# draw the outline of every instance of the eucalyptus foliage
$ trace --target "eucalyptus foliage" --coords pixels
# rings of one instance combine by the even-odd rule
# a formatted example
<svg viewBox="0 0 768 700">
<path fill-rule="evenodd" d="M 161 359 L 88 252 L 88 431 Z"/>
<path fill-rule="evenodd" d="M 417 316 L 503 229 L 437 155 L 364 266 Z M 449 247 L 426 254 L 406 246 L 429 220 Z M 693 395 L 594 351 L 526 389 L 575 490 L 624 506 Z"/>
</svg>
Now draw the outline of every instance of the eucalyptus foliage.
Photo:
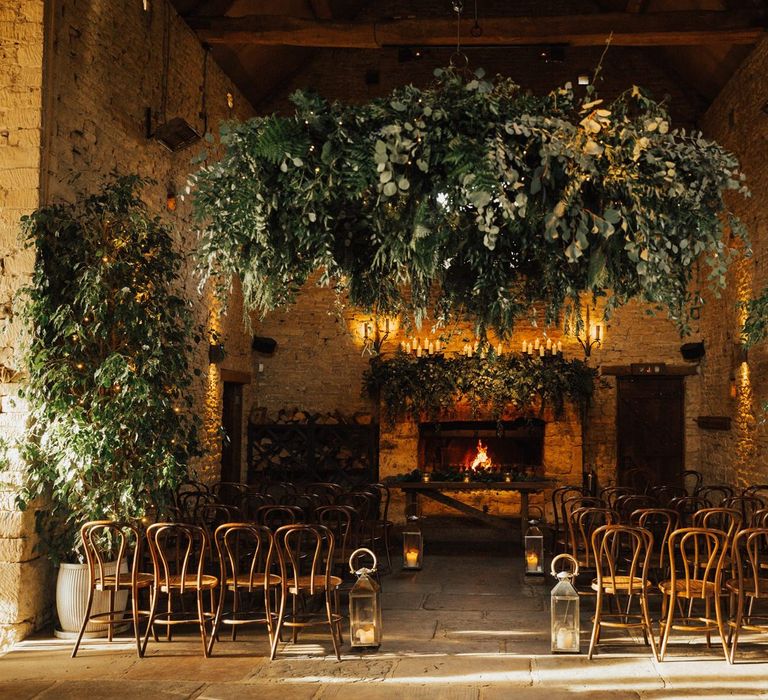
<svg viewBox="0 0 768 700">
<path fill-rule="evenodd" d="M 364 376 L 364 387 L 369 394 L 380 399 L 389 420 L 406 415 L 418 420 L 427 419 L 436 420 L 443 411 L 453 408 L 457 402 L 469 404 L 474 411 L 486 406 L 497 419 L 511 406 L 524 413 L 541 412 L 548 404 L 559 414 L 567 400 L 579 405 L 588 402 L 594 390 L 596 371 L 581 360 L 566 360 L 560 357 L 530 357 L 526 355 L 497 355 L 491 349 L 485 357 L 480 355 L 448 357 L 441 355 L 417 357 L 399 351 L 389 359 L 374 358 Z"/>
<path fill-rule="evenodd" d="M 635 296 L 665 308 L 682 329 L 686 327 L 689 305 L 699 300 L 691 285 L 697 260 L 705 260 L 713 286 L 721 287 L 730 255 L 723 236 L 726 227 L 742 235 L 722 196 L 729 189 L 747 195 L 736 158 L 697 132 L 673 129 L 667 109 L 634 86 L 608 105 L 591 91 L 579 102 L 569 84 L 544 96 L 533 96 L 508 79 L 484 80 L 482 70 L 469 77 L 455 70 L 437 70 L 437 83 L 425 90 L 406 85 L 385 98 L 358 105 L 331 103 L 307 91 L 294 93 L 295 114 L 287 117 L 272 115 L 225 125 L 221 131 L 224 157 L 203 166 L 192 178 L 195 210 L 202 230 L 200 253 L 204 269 L 224 281 L 240 276 L 248 308 L 263 313 L 290 302 L 314 270 L 346 289 L 353 305 L 384 314 L 404 313 L 415 318 L 468 318 L 505 336 L 536 301 L 545 304 L 547 323 L 557 320 L 561 311 L 577 309 L 582 295 L 608 295 L 607 311 Z"/>
<path fill-rule="evenodd" d="M 45 550 L 55 560 L 71 558 L 77 545 L 77 528 L 86 520 L 139 518 L 161 508 L 186 473 L 188 457 L 196 451 L 196 424 L 188 412 L 192 405 L 188 356 L 194 345 L 190 304 L 176 292 L 183 258 L 174 250 L 171 230 L 148 212 L 139 195 L 143 180 L 127 176 L 109 183 L 97 194 L 74 203 L 45 206 L 22 220 L 27 243 L 36 253 L 32 283 L 27 287 L 25 315 L 32 329 L 25 365 L 29 376 L 24 393 L 29 403 L 32 424 L 22 451 L 29 472 L 19 503 L 22 509 L 34 498 L 43 497 L 50 508 L 38 512 L 38 527 Z"/>
</svg>

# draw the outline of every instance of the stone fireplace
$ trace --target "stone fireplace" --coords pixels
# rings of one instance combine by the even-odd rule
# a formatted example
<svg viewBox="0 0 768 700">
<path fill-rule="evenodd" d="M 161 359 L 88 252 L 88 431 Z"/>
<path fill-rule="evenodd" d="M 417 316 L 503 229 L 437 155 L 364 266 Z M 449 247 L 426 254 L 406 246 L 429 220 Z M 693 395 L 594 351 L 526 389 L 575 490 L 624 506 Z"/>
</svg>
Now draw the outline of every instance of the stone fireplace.
<svg viewBox="0 0 768 700">
<path fill-rule="evenodd" d="M 427 422 L 419 423 L 418 466 L 420 470 L 430 472 L 453 470 L 492 469 L 496 471 L 524 472 L 538 475 L 542 464 L 545 421 L 535 418 L 520 418 L 513 421 L 481 421 L 477 420 L 463 421 Z"/>
<path fill-rule="evenodd" d="M 433 420 L 415 420 L 404 416 L 392 423 L 382 418 L 380 428 L 379 451 L 379 474 L 382 479 L 424 468 L 433 470 L 442 466 L 461 466 L 470 454 L 475 454 L 479 439 L 487 446 L 490 457 L 505 465 L 525 465 L 542 478 L 552 480 L 554 485 L 582 482 L 582 433 L 578 410 L 569 404 L 558 414 L 548 408 L 536 416 L 529 417 L 513 412 L 503 415 L 499 421 L 487 413 L 473 413 L 469 405 L 458 405 Z M 497 515 L 516 515 L 519 511 L 519 494 L 512 492 L 467 492 L 456 496 L 467 503 Z M 402 492 L 395 487 L 392 491 L 391 518 L 397 522 L 405 522 L 405 504 Z M 422 514 L 461 517 L 439 505 L 423 499 Z M 531 504 L 549 510 L 550 491 L 531 496 Z"/>
</svg>

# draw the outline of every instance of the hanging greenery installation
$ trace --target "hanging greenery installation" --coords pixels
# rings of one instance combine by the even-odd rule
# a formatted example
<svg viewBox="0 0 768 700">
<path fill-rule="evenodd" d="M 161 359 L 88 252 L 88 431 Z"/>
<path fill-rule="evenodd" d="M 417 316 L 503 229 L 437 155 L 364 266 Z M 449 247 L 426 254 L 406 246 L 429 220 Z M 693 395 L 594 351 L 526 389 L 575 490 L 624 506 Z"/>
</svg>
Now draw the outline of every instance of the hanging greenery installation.
<svg viewBox="0 0 768 700">
<path fill-rule="evenodd" d="M 492 348 L 485 357 L 479 354 L 470 357 L 437 355 L 418 358 L 400 351 L 388 359 L 374 358 L 364 376 L 364 391 L 381 401 L 388 420 L 393 421 L 402 416 L 409 416 L 416 420 L 436 420 L 442 412 L 452 409 L 457 403 L 467 403 L 474 412 L 485 406 L 497 420 L 510 406 L 522 413 L 529 414 L 540 412 L 548 405 L 559 415 L 567 401 L 580 405 L 589 401 L 594 390 L 596 371 L 581 360 L 566 360 L 561 357 L 530 357 L 526 355 L 497 355 Z"/>
<path fill-rule="evenodd" d="M 697 261 L 703 261 L 713 287 L 722 287 L 731 253 L 724 232 L 744 233 L 722 198 L 727 189 L 748 195 L 735 157 L 698 133 L 673 128 L 666 107 L 635 86 L 608 104 L 597 97 L 590 86 L 580 101 L 569 84 L 544 96 L 533 96 L 505 77 L 488 82 L 480 70 L 471 76 L 449 69 L 436 71 L 436 84 L 423 90 L 409 85 L 359 106 L 332 102 L 307 92 L 294 93 L 295 115 L 284 117 L 273 115 L 225 125 L 220 133 L 225 155 L 202 166 L 190 181 L 202 236 L 200 252 L 203 269 L 227 285 L 234 274 L 241 279 L 247 307 L 262 314 L 291 302 L 312 273 L 322 270 L 321 281 L 342 287 L 353 305 L 380 314 L 404 314 L 418 323 L 423 319 L 468 319 L 503 336 L 537 303 L 544 306 L 548 323 L 577 308 L 583 295 L 607 295 L 606 312 L 635 297 L 666 311 L 684 331 L 690 306 L 700 303 L 694 281 Z"/>
</svg>

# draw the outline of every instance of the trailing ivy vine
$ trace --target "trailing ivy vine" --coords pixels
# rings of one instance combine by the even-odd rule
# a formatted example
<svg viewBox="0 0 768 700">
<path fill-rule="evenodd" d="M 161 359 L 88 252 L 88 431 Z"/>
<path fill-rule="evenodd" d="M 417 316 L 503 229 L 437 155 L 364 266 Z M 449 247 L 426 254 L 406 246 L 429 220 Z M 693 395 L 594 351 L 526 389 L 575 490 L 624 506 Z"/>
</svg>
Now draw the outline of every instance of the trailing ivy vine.
<svg viewBox="0 0 768 700">
<path fill-rule="evenodd" d="M 45 551 L 55 560 L 71 559 L 77 545 L 77 530 L 85 520 L 139 518 L 161 508 L 186 474 L 188 457 L 196 452 L 196 424 L 188 412 L 192 404 L 188 355 L 194 347 L 190 303 L 177 294 L 182 258 L 174 249 L 171 231 L 157 218 L 150 216 L 138 194 L 144 182 L 136 177 L 123 177 L 108 184 L 97 194 L 74 203 L 45 206 L 22 220 L 27 243 L 36 253 L 32 282 L 26 289 L 26 313 L 31 335 L 25 364 L 29 376 L 24 395 L 29 403 L 31 422 L 21 454 L 27 465 L 27 481 L 18 502 L 22 509 L 35 498 L 43 496 L 50 507 L 38 512 L 38 528 Z"/>
<path fill-rule="evenodd" d="M 700 303 L 693 281 L 697 262 L 703 260 L 714 288 L 723 286 L 730 254 L 723 231 L 744 235 L 722 198 L 727 189 L 748 195 L 735 157 L 698 133 L 673 128 L 666 108 L 635 86 L 608 104 L 597 98 L 590 88 L 584 101 L 578 100 L 569 84 L 544 96 L 532 96 L 508 79 L 485 80 L 481 71 L 470 77 L 453 70 L 438 70 L 436 84 L 424 90 L 406 85 L 385 98 L 358 105 L 334 104 L 306 91 L 292 95 L 297 110 L 292 117 L 266 116 L 222 127 L 223 158 L 204 165 L 192 178 L 195 211 L 202 231 L 200 254 L 205 271 L 228 284 L 234 274 L 241 278 L 247 308 L 262 313 L 291 302 L 311 274 L 321 268 L 323 281 L 343 286 L 353 305 L 382 314 L 404 313 L 419 322 L 428 314 L 434 319 L 463 318 L 505 336 L 536 301 L 544 304 L 548 323 L 577 308 L 582 295 L 607 295 L 606 312 L 634 297 L 666 309 L 682 330 L 686 329 L 689 305 Z"/>
<path fill-rule="evenodd" d="M 500 418 L 508 407 L 512 406 L 523 412 L 542 411 L 547 404 L 560 414 L 566 401 L 581 404 L 589 400 L 594 390 L 596 371 L 581 360 L 566 360 L 559 357 L 533 358 L 521 355 L 496 356 L 492 349 L 485 358 L 479 355 L 451 357 L 440 355 L 419 358 L 399 351 L 389 359 L 374 358 L 364 376 L 364 392 L 381 399 L 388 420 L 407 415 L 418 421 L 423 419 L 436 420 L 442 412 L 453 407 L 457 403 L 468 403 L 474 411 L 486 406 L 495 418 Z"/>
</svg>

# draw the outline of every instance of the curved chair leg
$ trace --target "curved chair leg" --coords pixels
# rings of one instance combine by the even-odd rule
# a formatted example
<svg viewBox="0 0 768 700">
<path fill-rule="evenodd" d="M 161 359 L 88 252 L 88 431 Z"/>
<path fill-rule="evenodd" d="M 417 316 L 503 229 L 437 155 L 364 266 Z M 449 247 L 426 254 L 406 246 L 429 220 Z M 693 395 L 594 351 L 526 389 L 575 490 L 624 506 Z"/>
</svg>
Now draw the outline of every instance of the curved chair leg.
<svg viewBox="0 0 768 700">
<path fill-rule="evenodd" d="M 93 588 L 91 585 L 90 589 L 84 617 L 75 645 L 71 654 L 71 658 L 75 658 L 87 625 L 89 620 L 95 593 Z"/>
<path fill-rule="evenodd" d="M 271 649 L 270 660 L 274 660 L 276 654 L 277 646 L 280 640 L 280 635 L 284 621 L 286 598 L 288 594 L 284 586 L 283 588 L 280 603 L 276 627 L 274 632 Z"/>
<path fill-rule="evenodd" d="M 331 635 L 333 646 L 337 661 L 341 661 L 338 641 L 337 639 L 335 629 L 337 625 L 334 621 L 331 600 L 331 594 L 330 590 L 326 589 L 325 594 L 326 611 L 328 619 L 329 629 Z"/>
<path fill-rule="evenodd" d="M 591 660 L 593 656 L 594 650 L 597 643 L 600 623 L 603 599 L 603 594 L 602 590 L 598 590 L 597 593 L 595 605 L 595 612 L 593 620 L 593 625 L 591 633 L 589 650 L 588 653 L 588 659 Z"/>
<path fill-rule="evenodd" d="M 159 595 L 159 591 L 157 587 L 153 587 L 150 593 L 150 609 L 147 627 L 142 644 L 141 657 L 145 655 L 147 645 L 150 634 L 152 634 L 155 641 L 157 642 L 158 638 L 155 630 L 154 629 L 154 621 L 157 613 L 156 608 Z"/>
<path fill-rule="evenodd" d="M 676 596 L 671 595 L 668 605 L 667 616 L 664 626 L 662 636 L 661 647 L 659 655 L 659 660 L 663 662 L 666 651 L 671 631 L 674 616 L 675 604 L 677 603 Z"/>
<path fill-rule="evenodd" d="M 226 586 L 221 586 L 219 599 L 212 627 L 210 639 L 208 645 L 208 656 L 211 656 L 214 642 L 218 640 L 218 635 L 220 627 L 224 604 L 224 598 L 226 594 Z"/>
<path fill-rule="evenodd" d="M 138 598 L 139 592 L 138 587 L 132 586 L 130 594 L 131 596 L 131 608 L 135 641 L 137 650 L 137 654 L 140 658 L 142 657 L 141 640 L 139 629 L 139 602 Z"/>
<path fill-rule="evenodd" d="M 206 633 L 205 609 L 203 599 L 203 591 L 198 588 L 196 592 L 196 598 L 199 624 L 204 656 L 208 658 L 209 654 Z"/>
<path fill-rule="evenodd" d="M 109 593 L 109 615 L 108 617 L 109 623 L 107 627 L 107 639 L 110 643 L 113 641 L 114 629 L 113 621 L 114 617 L 115 589 L 110 588 Z"/>
<path fill-rule="evenodd" d="M 240 597 L 239 590 L 236 586 L 233 591 L 233 620 L 239 608 L 239 601 Z M 232 627 L 231 640 L 234 642 L 237 638 L 237 633 L 238 625 L 232 623 Z"/>
<path fill-rule="evenodd" d="M 729 660 L 731 664 L 735 663 L 735 658 L 739 633 L 743 618 L 744 604 L 744 597 L 742 591 L 739 591 L 738 598 L 736 615 L 730 652 L 730 656 Z"/>
<path fill-rule="evenodd" d="M 643 616 L 644 630 L 644 634 L 650 642 L 650 644 L 654 657 L 658 662 L 659 656 L 651 621 L 649 610 L 647 594 L 644 591 L 640 596 L 641 612 Z"/>
</svg>

